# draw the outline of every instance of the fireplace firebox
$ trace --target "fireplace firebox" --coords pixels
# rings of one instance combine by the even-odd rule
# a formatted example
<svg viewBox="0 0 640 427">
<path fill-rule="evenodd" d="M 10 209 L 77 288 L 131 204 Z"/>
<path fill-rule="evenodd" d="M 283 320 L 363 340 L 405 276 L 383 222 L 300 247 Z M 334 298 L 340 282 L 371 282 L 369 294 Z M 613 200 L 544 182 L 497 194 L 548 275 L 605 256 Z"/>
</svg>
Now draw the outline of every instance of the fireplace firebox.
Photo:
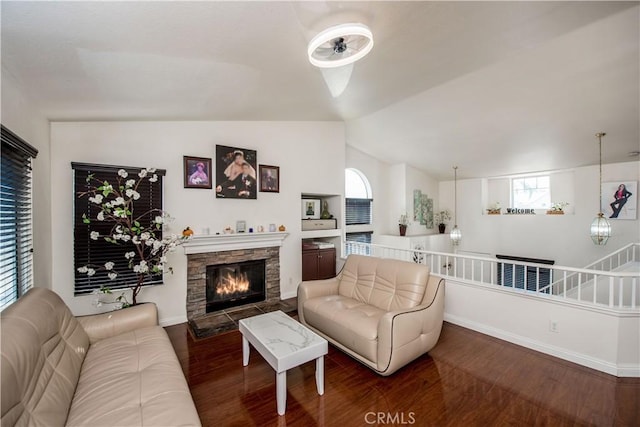
<svg viewBox="0 0 640 427">
<path fill-rule="evenodd" d="M 208 313 L 240 305 L 263 301 L 266 299 L 265 288 L 265 259 L 226 264 L 211 265 L 206 267 L 206 312 Z"/>
</svg>

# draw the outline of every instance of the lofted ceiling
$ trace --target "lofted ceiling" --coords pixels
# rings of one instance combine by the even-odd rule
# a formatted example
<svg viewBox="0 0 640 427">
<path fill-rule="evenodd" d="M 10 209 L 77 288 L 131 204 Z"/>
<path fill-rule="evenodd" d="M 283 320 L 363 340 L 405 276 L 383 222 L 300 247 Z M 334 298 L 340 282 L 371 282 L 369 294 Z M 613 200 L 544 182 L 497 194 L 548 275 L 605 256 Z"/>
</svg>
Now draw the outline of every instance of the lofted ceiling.
<svg viewBox="0 0 640 427">
<path fill-rule="evenodd" d="M 640 148 L 639 2 L 363 2 L 1 2 L 2 72 L 17 81 L 50 120 L 281 120 L 345 120 L 348 144 L 385 161 L 410 164 L 440 179 L 450 177 L 452 164 L 459 165 L 461 177 L 496 175 L 575 167 L 598 162 L 594 132 L 605 130 L 605 162 L 637 160 L 627 154 Z M 355 64 L 344 92 L 335 98 L 330 92 L 341 76 L 314 68 L 306 58 L 307 42 L 328 26 L 347 22 L 362 22 L 371 28 L 376 44 L 369 55 Z"/>
</svg>

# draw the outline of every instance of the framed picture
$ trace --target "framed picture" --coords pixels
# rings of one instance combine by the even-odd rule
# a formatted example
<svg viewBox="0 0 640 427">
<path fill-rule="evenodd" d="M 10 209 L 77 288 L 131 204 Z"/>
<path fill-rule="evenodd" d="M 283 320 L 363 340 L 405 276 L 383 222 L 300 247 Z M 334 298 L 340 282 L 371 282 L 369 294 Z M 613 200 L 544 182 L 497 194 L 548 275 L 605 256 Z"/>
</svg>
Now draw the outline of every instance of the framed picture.
<svg viewBox="0 0 640 427">
<path fill-rule="evenodd" d="M 261 165 L 259 166 L 260 178 L 260 192 L 272 192 L 279 193 L 279 187 L 280 175 L 278 166 Z"/>
<path fill-rule="evenodd" d="M 257 163 L 257 152 L 253 150 L 228 146 L 216 145 L 216 198 L 245 199 L 257 199 L 257 175 L 256 171 Z"/>
<path fill-rule="evenodd" d="M 602 189 L 601 211 L 607 218 L 625 220 L 635 220 L 637 217 L 637 181 L 615 181 L 613 182 L 602 182 Z"/>
<path fill-rule="evenodd" d="M 302 219 L 319 219 L 321 214 L 321 203 L 320 199 L 302 199 Z"/>
<path fill-rule="evenodd" d="M 212 161 L 211 158 L 207 158 L 188 156 L 183 156 L 184 166 L 183 170 L 184 176 L 184 188 L 193 188 L 212 189 L 211 170 Z"/>
</svg>

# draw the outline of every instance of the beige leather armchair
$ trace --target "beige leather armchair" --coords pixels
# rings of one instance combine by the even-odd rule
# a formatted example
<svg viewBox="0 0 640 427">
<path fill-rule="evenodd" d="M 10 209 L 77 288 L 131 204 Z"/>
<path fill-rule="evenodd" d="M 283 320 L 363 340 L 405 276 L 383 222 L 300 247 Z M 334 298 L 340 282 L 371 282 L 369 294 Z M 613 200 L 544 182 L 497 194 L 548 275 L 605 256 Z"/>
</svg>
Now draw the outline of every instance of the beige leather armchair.
<svg viewBox="0 0 640 427">
<path fill-rule="evenodd" d="M 350 255 L 341 273 L 333 279 L 303 282 L 298 288 L 298 312 L 300 321 L 342 350 L 383 376 L 389 375 L 431 349 L 436 345 L 442 328 L 444 308 L 444 279 L 430 275 L 428 267 L 410 262 L 355 255 Z"/>
<path fill-rule="evenodd" d="M 59 296 L 47 289 L 34 288 L 0 314 L 1 342 L 1 426 L 200 426 L 200 421 L 180 365 L 166 332 L 157 323 L 156 305 L 149 303 L 114 312 L 78 318 L 74 317 Z"/>
</svg>

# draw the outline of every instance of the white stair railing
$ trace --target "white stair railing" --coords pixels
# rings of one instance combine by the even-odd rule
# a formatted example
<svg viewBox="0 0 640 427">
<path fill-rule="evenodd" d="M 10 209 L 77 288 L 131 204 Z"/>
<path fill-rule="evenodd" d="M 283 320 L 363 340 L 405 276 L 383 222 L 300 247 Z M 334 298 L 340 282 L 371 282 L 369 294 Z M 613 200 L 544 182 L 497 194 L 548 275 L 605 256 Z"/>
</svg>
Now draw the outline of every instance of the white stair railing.
<svg viewBox="0 0 640 427">
<path fill-rule="evenodd" d="M 407 250 L 378 245 L 354 242 L 345 242 L 345 253 L 373 256 L 411 261 L 429 266 L 431 273 L 441 276 L 472 284 L 499 286 L 504 289 L 515 292 L 521 292 L 546 298 L 568 300 L 585 305 L 594 305 L 623 310 L 636 309 L 640 307 L 640 271 L 610 271 L 592 268 L 577 268 L 497 259 L 489 257 L 456 254 L 419 250 Z M 638 243 L 626 247 L 595 263 L 607 263 L 608 257 L 633 262 L 640 253 Z"/>
</svg>

